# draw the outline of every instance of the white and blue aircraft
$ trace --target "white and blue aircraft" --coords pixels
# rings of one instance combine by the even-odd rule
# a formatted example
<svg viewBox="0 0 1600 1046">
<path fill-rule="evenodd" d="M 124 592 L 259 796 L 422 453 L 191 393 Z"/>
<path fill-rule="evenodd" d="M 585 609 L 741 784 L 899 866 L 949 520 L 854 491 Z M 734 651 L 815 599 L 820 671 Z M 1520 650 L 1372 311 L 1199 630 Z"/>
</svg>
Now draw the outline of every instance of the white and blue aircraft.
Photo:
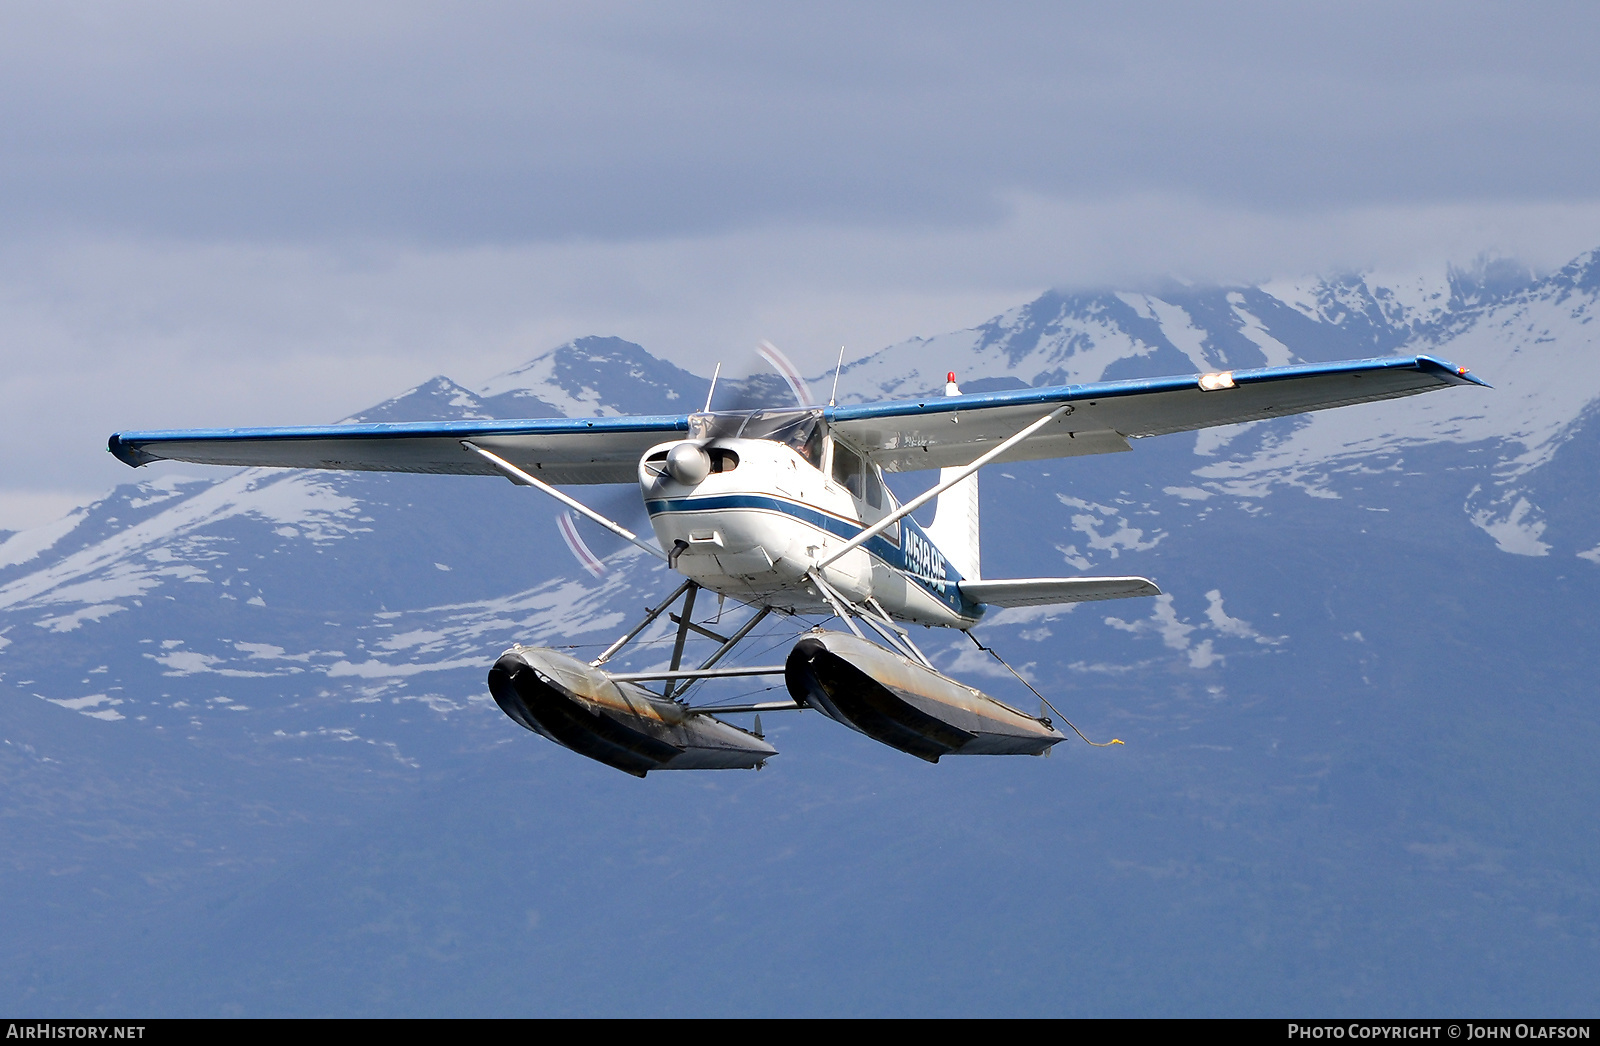
<svg viewBox="0 0 1600 1046">
<path fill-rule="evenodd" d="M 907 622 L 969 631 L 988 609 L 1158 595 L 1157 585 L 1143 577 L 985 579 L 981 573 L 977 473 L 986 464 L 1129 451 L 1129 440 L 1406 396 L 1456 385 L 1485 385 L 1465 369 L 1425 355 L 962 395 L 951 373 L 944 396 L 864 405 L 711 411 L 665 416 L 342 425 L 329 427 L 123 432 L 110 436 L 109 451 L 133 467 L 163 459 L 220 465 L 494 475 L 540 490 L 664 561 L 685 579 L 670 596 L 590 663 L 547 647 L 512 646 L 489 671 L 488 689 L 511 720 L 559 744 L 639 777 L 658 769 L 758 768 L 777 751 L 763 738 L 758 715 L 750 732 L 711 714 L 810 708 L 900 750 L 932 762 L 947 754 L 1044 754 L 1064 739 L 1048 716 L 1033 716 L 937 672 L 903 627 Z M 849 632 L 812 630 L 800 636 L 783 665 L 717 667 L 773 611 L 839 618 Z M 659 547 L 555 488 L 562 486 L 638 482 Z M 690 707 L 681 692 L 696 679 L 781 674 L 791 701 Z M 681 604 L 670 667 L 654 672 L 609 672 L 604 666 L 664 613 Z M 702 587 L 749 606 L 751 615 L 725 635 L 694 619 L 695 595 Z M 926 492 L 901 505 L 884 484 L 883 473 L 935 470 L 940 480 Z M 684 649 L 691 634 L 717 644 L 695 667 L 684 667 Z M 936 499 L 935 520 L 924 528 L 910 514 Z"/>
</svg>

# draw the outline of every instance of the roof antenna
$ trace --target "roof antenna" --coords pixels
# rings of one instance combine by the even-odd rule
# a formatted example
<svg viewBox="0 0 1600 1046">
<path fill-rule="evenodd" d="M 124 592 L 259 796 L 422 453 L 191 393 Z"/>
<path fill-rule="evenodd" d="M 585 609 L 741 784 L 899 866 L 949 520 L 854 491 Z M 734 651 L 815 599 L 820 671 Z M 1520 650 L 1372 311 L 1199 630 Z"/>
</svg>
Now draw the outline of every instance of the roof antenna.
<svg viewBox="0 0 1600 1046">
<path fill-rule="evenodd" d="M 710 386 L 705 404 L 704 413 L 709 413 L 716 383 L 720 374 L 720 368 L 721 364 L 719 360 L 716 366 Z"/>
<path fill-rule="evenodd" d="M 837 387 L 842 366 L 842 361 L 845 350 L 845 346 L 841 345 L 836 371 L 833 383 L 833 387 L 830 393 L 829 407 L 835 406 Z"/>
</svg>

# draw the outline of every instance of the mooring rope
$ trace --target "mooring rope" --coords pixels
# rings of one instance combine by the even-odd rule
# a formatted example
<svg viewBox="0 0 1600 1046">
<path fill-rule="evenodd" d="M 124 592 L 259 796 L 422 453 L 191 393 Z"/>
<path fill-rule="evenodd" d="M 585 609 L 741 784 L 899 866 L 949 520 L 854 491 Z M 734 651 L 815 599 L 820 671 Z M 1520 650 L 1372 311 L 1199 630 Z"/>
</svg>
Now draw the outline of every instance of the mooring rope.
<svg viewBox="0 0 1600 1046">
<path fill-rule="evenodd" d="M 1067 724 L 1085 743 L 1095 747 L 1107 747 L 1111 745 L 1121 745 L 1125 742 L 1115 738 L 1107 742 L 1097 743 L 1090 740 L 1046 698 L 999 655 L 993 648 L 985 646 L 971 631 L 965 632 L 980 650 L 988 652 L 1030 690 L 1047 707 L 1063 722 Z"/>
</svg>

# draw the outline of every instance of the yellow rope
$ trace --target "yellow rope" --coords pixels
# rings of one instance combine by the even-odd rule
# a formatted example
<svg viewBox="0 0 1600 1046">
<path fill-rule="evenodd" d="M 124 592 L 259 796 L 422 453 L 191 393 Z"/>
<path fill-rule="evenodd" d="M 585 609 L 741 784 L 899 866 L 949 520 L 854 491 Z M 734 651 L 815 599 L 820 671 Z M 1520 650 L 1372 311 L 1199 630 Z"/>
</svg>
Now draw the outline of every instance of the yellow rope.
<svg viewBox="0 0 1600 1046">
<path fill-rule="evenodd" d="M 1124 745 L 1122 740 L 1114 738 L 1109 742 L 1098 743 L 1091 741 L 1046 698 L 1011 666 L 993 649 L 985 646 L 968 630 L 966 633 L 979 649 L 989 653 L 1041 700 L 1061 721 L 1066 723 L 1085 743 L 1095 747 L 1107 747 L 1111 745 Z"/>
</svg>

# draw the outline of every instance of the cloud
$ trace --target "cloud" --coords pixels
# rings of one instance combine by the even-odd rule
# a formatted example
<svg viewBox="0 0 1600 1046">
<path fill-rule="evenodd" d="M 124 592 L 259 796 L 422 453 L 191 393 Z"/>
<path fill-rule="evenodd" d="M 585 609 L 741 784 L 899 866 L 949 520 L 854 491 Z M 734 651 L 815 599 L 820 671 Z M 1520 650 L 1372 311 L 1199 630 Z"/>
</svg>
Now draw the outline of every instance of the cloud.
<svg viewBox="0 0 1600 1046">
<path fill-rule="evenodd" d="M 1548 267 L 1600 242 L 1600 206 L 1441 207 L 1292 215 L 1222 209 L 1173 198 L 1123 198 L 1086 204 L 1018 197 L 1004 222 L 975 228 L 889 230 L 791 225 L 671 239 L 465 247 L 334 243 L 317 245 L 125 239 L 21 239 L 0 246 L 0 432 L 10 449 L 5 487 L 17 492 L 12 508 L 0 494 L 0 522 L 39 522 L 132 475 L 103 450 L 112 429 L 322 423 L 348 416 L 441 372 L 470 386 L 577 335 L 620 335 L 704 375 L 716 361 L 745 360 L 762 337 L 774 340 L 810 374 L 830 369 L 840 343 L 863 355 L 904 338 L 973 326 L 1053 285 L 1131 284 L 1158 273 L 1224 281 L 1352 267 L 1393 269 L 1466 257 L 1494 245 Z"/>
<path fill-rule="evenodd" d="M 0 528 L 38 522 L 131 475 L 103 451 L 112 428 L 315 423 L 341 418 L 441 373 L 470 385 L 577 335 L 620 335 L 701 374 L 770 337 L 812 374 L 828 369 L 841 342 L 864 354 L 901 339 L 971 326 L 1050 287 L 1143 286 L 1169 278 L 1233 283 L 1341 269 L 1410 269 L 1496 250 L 1547 268 L 1600 243 L 1600 200 L 1590 178 L 1600 141 L 1585 133 L 1600 77 L 1584 48 L 1593 8 L 1390 8 L 1006 6 L 808 5 L 803 11 L 746 5 L 282 5 L 13 6 L 0 12 L 0 229 L 0 435 L 9 447 Z"/>
<path fill-rule="evenodd" d="M 8 130 L 0 220 L 10 228 L 73 227 L 114 234 L 317 241 L 334 234 L 449 244 L 678 237 L 788 223 L 941 228 L 996 223 L 1013 193 L 1085 201 L 1124 193 L 1189 196 L 1219 206 L 1301 211 L 1480 200 L 1552 201 L 1592 196 L 1597 140 L 1581 131 L 1600 104 L 1600 80 L 1587 49 L 1598 17 L 1592 6 L 1384 5 L 1010 5 L 979 10 L 964 5 L 486 4 L 193 5 L 155 3 L 134 8 L 14 5 L 0 15 L 0 121 Z"/>
</svg>

